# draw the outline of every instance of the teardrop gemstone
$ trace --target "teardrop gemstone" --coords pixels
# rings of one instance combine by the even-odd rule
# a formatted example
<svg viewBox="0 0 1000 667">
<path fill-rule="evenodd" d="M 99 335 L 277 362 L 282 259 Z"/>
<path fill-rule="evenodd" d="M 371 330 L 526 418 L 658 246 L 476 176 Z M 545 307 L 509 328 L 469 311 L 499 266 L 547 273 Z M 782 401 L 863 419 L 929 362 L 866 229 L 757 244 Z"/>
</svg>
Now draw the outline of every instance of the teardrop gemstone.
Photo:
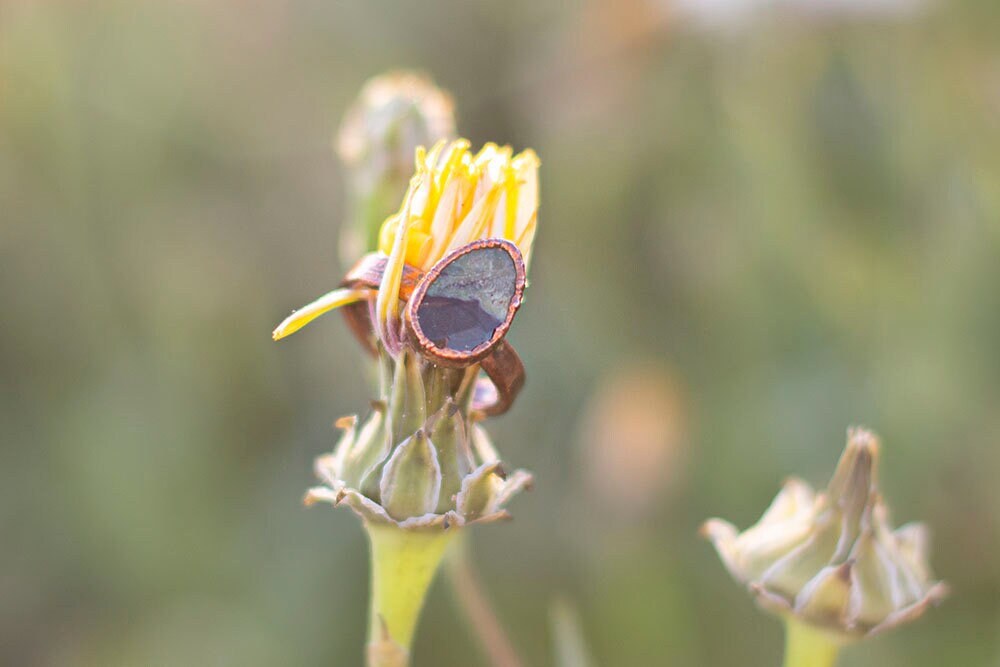
<svg viewBox="0 0 1000 667">
<path fill-rule="evenodd" d="M 436 272 L 427 276 L 431 280 L 412 314 L 423 337 L 442 352 L 470 353 L 493 340 L 498 330 L 508 321 L 511 305 L 518 293 L 518 272 L 514 257 L 505 244 L 472 248 L 453 257 Z"/>
</svg>

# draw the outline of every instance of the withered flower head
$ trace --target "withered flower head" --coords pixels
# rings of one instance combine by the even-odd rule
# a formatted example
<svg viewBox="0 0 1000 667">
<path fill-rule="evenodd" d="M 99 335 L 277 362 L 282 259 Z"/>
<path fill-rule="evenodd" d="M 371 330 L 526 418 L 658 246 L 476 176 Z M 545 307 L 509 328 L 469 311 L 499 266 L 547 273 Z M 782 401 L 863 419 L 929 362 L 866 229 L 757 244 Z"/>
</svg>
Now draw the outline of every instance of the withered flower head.
<svg viewBox="0 0 1000 667">
<path fill-rule="evenodd" d="M 876 634 L 915 619 L 947 594 L 947 585 L 935 580 L 929 567 L 929 533 L 923 524 L 910 523 L 894 530 L 890 523 L 888 510 L 877 488 L 877 469 L 880 448 L 876 436 L 865 429 L 851 429 L 845 450 L 826 492 L 817 495 L 808 484 L 798 479 L 790 479 L 757 524 L 741 533 L 731 524 L 718 518 L 707 521 L 701 530 L 714 544 L 725 566 L 736 579 L 747 585 L 763 608 L 781 615 L 791 615 L 811 625 L 830 631 L 844 639 L 853 639 Z"/>
</svg>

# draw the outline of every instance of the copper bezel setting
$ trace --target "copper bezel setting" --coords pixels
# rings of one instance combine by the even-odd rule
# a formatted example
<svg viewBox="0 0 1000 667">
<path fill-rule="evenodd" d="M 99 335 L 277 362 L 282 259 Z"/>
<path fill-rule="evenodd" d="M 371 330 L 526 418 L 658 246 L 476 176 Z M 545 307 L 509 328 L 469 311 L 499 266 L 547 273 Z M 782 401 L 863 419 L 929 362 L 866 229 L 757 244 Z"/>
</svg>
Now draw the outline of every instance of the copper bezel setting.
<svg viewBox="0 0 1000 667">
<path fill-rule="evenodd" d="M 466 367 L 479 362 L 490 355 L 493 350 L 503 341 L 521 304 L 526 281 L 526 272 L 522 255 L 515 244 L 505 239 L 491 238 L 474 241 L 454 250 L 438 261 L 419 281 L 409 297 L 405 311 L 405 323 L 409 337 L 423 355 L 438 365 L 453 367 Z M 513 262 L 515 269 L 515 286 L 514 293 L 508 305 L 506 317 L 495 330 L 489 340 L 468 351 L 458 351 L 439 347 L 427 338 L 420 327 L 419 318 L 415 316 L 430 286 L 447 266 L 466 254 L 486 248 L 499 248 L 506 252 Z"/>
</svg>

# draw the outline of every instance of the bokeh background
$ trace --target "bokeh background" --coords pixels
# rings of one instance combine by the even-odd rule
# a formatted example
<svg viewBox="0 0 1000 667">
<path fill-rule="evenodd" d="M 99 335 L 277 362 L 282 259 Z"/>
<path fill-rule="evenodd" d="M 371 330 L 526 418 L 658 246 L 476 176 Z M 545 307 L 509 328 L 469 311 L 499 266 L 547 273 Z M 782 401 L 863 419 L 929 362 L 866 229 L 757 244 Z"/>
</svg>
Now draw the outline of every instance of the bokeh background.
<svg viewBox="0 0 1000 667">
<path fill-rule="evenodd" d="M 364 367 L 340 318 L 328 317 L 278 345 L 269 332 L 289 311 L 335 285 L 344 271 L 336 248 L 345 210 L 345 176 L 330 147 L 333 131 L 365 79 L 391 67 L 421 68 L 454 94 L 462 135 L 536 149 L 542 158 L 542 207 L 530 291 L 511 336 L 528 366 L 530 380 L 515 409 L 490 428 L 507 461 L 536 471 L 537 489 L 515 501 L 513 523 L 477 529 L 471 546 L 499 613 L 530 666 L 551 664 L 550 606 L 559 597 L 575 606 L 598 665 L 777 665 L 781 651 L 781 624 L 760 614 L 695 531 L 709 515 L 751 524 L 790 473 L 825 483 L 851 423 L 872 426 L 884 437 L 883 486 L 898 523 L 923 518 L 933 527 L 936 573 L 954 586 L 953 597 L 915 625 L 845 652 L 844 665 L 1000 666 L 1000 5 L 993 0 L 623 0 L 471 2 L 8 2 L 0 4 L 0 659 L 3 665 L 358 665 L 362 659 L 367 581 L 365 536 L 350 511 L 301 507 L 313 457 L 333 446 L 332 420 L 366 406 Z M 416 665 L 483 665 L 446 585 L 435 584 L 415 646 Z"/>
</svg>

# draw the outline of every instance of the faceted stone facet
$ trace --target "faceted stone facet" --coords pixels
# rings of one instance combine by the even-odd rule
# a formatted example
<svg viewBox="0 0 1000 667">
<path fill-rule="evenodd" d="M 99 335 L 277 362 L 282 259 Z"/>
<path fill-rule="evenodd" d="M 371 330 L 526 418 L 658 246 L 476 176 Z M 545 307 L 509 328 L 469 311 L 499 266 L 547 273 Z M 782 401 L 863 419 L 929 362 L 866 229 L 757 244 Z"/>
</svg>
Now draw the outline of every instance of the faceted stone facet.
<svg viewBox="0 0 1000 667">
<path fill-rule="evenodd" d="M 516 292 L 517 274 L 513 258 L 503 247 L 484 247 L 472 250 L 459 256 L 444 267 L 428 287 L 415 315 L 423 335 L 438 348 L 461 352 L 469 352 L 492 339 L 496 330 L 506 320 L 508 310 Z"/>
</svg>

